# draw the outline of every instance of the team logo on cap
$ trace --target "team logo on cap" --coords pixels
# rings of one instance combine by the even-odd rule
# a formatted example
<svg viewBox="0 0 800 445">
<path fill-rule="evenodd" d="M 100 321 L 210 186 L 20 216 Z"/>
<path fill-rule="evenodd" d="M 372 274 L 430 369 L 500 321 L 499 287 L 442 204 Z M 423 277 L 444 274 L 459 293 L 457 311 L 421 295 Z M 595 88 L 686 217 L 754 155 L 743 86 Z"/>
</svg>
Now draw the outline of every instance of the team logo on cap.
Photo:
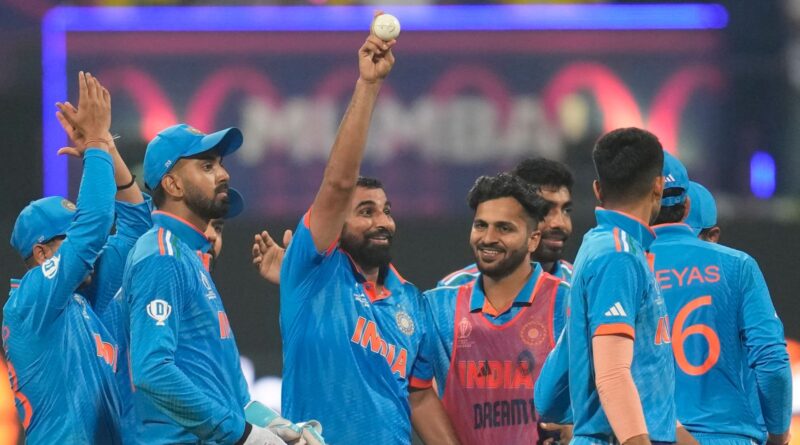
<svg viewBox="0 0 800 445">
<path fill-rule="evenodd" d="M 204 136 L 206 134 L 191 126 L 187 126 L 186 128 L 188 132 L 189 132 L 196 135 Z"/>
<path fill-rule="evenodd" d="M 397 325 L 401 332 L 405 334 L 410 336 L 414 333 L 415 327 L 414 323 L 410 316 L 404 311 L 398 311 L 395 317 Z"/>
<path fill-rule="evenodd" d="M 70 201 L 64 198 L 61 202 L 62 207 L 72 212 L 76 211 L 76 208 L 75 204 Z"/>
<path fill-rule="evenodd" d="M 530 321 L 521 328 L 520 335 L 522 341 L 530 346 L 535 346 L 540 344 L 544 341 L 546 337 L 545 335 L 546 329 L 543 324 L 536 321 Z"/>
<path fill-rule="evenodd" d="M 171 305 L 168 304 L 165 300 L 159 299 L 155 299 L 149 303 L 146 308 L 148 316 L 156 320 L 156 326 L 163 326 L 165 325 L 164 321 L 169 317 L 172 311 Z"/>
</svg>

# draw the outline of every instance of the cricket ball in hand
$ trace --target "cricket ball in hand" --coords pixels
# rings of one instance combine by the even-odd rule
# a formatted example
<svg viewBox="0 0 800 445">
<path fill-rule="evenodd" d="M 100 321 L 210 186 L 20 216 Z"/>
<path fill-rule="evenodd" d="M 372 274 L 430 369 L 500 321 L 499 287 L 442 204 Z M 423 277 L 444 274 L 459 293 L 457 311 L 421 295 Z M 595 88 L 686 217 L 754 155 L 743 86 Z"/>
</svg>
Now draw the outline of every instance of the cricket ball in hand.
<svg viewBox="0 0 800 445">
<path fill-rule="evenodd" d="M 390 14 L 381 14 L 374 19 L 372 26 L 372 30 L 373 34 L 382 40 L 387 42 L 397 38 L 400 32 L 400 22 L 396 17 Z"/>
</svg>

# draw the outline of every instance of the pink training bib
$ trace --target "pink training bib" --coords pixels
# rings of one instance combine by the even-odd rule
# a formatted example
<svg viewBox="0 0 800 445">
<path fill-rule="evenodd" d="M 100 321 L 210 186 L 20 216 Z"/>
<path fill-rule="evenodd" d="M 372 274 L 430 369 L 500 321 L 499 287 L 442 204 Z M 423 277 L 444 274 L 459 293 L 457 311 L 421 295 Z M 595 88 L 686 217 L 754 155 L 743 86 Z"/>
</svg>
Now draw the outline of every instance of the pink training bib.
<svg viewBox="0 0 800 445">
<path fill-rule="evenodd" d="M 560 280 L 543 272 L 538 279 L 531 296 L 531 305 L 523 308 L 509 321 L 502 325 L 494 325 L 480 312 L 470 313 L 469 305 L 475 281 L 461 286 L 457 298 L 455 314 L 455 329 L 450 368 L 446 380 L 443 404 L 462 444 L 535 444 L 538 438 L 537 419 L 533 399 L 534 384 L 548 353 L 554 347 L 553 316 L 555 298 Z"/>
</svg>

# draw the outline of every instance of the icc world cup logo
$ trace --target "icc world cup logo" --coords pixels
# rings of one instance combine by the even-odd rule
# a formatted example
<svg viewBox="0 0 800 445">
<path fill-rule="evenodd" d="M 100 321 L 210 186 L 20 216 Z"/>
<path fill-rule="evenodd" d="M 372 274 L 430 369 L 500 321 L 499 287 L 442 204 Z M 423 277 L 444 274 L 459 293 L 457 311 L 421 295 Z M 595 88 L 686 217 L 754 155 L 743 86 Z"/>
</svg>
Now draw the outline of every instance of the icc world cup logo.
<svg viewBox="0 0 800 445">
<path fill-rule="evenodd" d="M 147 314 L 156 321 L 156 326 L 163 326 L 165 325 L 164 321 L 168 318 L 171 313 L 172 309 L 170 305 L 165 301 L 160 299 L 156 299 L 147 304 Z"/>
</svg>

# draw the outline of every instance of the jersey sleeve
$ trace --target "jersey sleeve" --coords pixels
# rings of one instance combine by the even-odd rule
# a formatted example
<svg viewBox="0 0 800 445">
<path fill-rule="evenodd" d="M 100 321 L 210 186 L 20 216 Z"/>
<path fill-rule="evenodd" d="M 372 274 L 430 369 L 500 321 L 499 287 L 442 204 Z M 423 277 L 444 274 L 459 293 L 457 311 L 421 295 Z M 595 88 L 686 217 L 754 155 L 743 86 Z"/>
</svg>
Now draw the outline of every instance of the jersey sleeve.
<svg viewBox="0 0 800 445">
<path fill-rule="evenodd" d="M 534 404 L 543 421 L 561 424 L 571 424 L 573 420 L 569 391 L 569 357 L 568 342 L 566 338 L 566 332 L 562 331 L 554 348 L 548 355 L 543 366 L 534 388 Z"/>
<path fill-rule="evenodd" d="M 99 149 L 90 149 L 85 152 L 83 160 L 84 169 L 77 202 L 77 210 L 71 224 L 67 230 L 65 239 L 53 257 L 44 262 L 40 267 L 36 292 L 24 292 L 18 304 L 27 310 L 19 312 L 23 318 L 36 332 L 47 327 L 65 308 L 78 288 L 90 273 L 113 225 L 113 207 L 115 190 L 112 161 L 109 154 Z"/>
<path fill-rule="evenodd" d="M 186 291 L 178 259 L 172 256 L 159 256 L 149 258 L 136 265 L 131 278 L 131 287 L 127 296 L 130 307 L 130 351 L 133 382 L 137 390 L 151 401 L 159 410 L 202 440 L 217 443 L 234 443 L 240 438 L 245 428 L 244 415 L 232 411 L 206 396 L 181 370 L 175 363 L 175 354 L 183 307 L 181 295 Z"/>
<path fill-rule="evenodd" d="M 553 336 L 555 337 L 554 341 L 558 338 L 561 332 L 563 331 L 566 324 L 566 313 L 571 286 L 567 282 L 561 281 L 558 286 L 555 298 L 553 314 Z"/>
<path fill-rule="evenodd" d="M 789 429 L 792 406 L 792 379 L 789 359 L 784 336 L 783 326 L 773 306 L 765 280 L 755 260 L 749 257 L 743 263 L 740 287 L 743 292 L 739 317 L 742 338 L 747 352 L 748 363 L 755 373 L 761 407 L 768 432 L 780 435 Z"/>
<path fill-rule="evenodd" d="M 152 225 L 151 217 L 152 201 L 149 196 L 144 195 L 146 201 L 136 204 L 119 201 L 115 204 L 116 223 L 115 224 L 116 232 L 110 236 L 97 261 L 92 282 L 84 295 L 91 304 L 97 314 L 102 315 L 111 300 L 121 285 L 124 266 L 129 252 L 138 240 Z"/>
<path fill-rule="evenodd" d="M 635 339 L 635 320 L 641 301 L 643 293 L 642 289 L 641 266 L 638 259 L 629 253 L 617 252 L 608 254 L 599 258 L 592 264 L 593 272 L 586 286 L 586 294 L 590 296 L 587 305 L 587 315 L 591 336 L 606 335 L 622 335 Z"/>
<path fill-rule="evenodd" d="M 307 300 L 313 296 L 319 294 L 318 290 L 329 284 L 330 276 L 323 272 L 331 263 L 335 247 L 338 241 L 333 243 L 325 252 L 319 252 L 314 243 L 310 229 L 310 209 L 299 222 L 282 262 L 280 276 L 281 289 L 280 294 L 280 316 L 282 325 L 288 328 L 294 326 L 296 318 L 302 312 Z"/>
<path fill-rule="evenodd" d="M 424 332 L 421 340 L 417 357 L 412 367 L 409 382 L 409 387 L 416 389 L 426 389 L 432 387 L 434 375 L 433 372 L 433 362 L 436 353 L 435 332 L 430 312 L 430 308 L 425 297 L 420 296 L 421 302 L 420 319 Z"/>
</svg>

